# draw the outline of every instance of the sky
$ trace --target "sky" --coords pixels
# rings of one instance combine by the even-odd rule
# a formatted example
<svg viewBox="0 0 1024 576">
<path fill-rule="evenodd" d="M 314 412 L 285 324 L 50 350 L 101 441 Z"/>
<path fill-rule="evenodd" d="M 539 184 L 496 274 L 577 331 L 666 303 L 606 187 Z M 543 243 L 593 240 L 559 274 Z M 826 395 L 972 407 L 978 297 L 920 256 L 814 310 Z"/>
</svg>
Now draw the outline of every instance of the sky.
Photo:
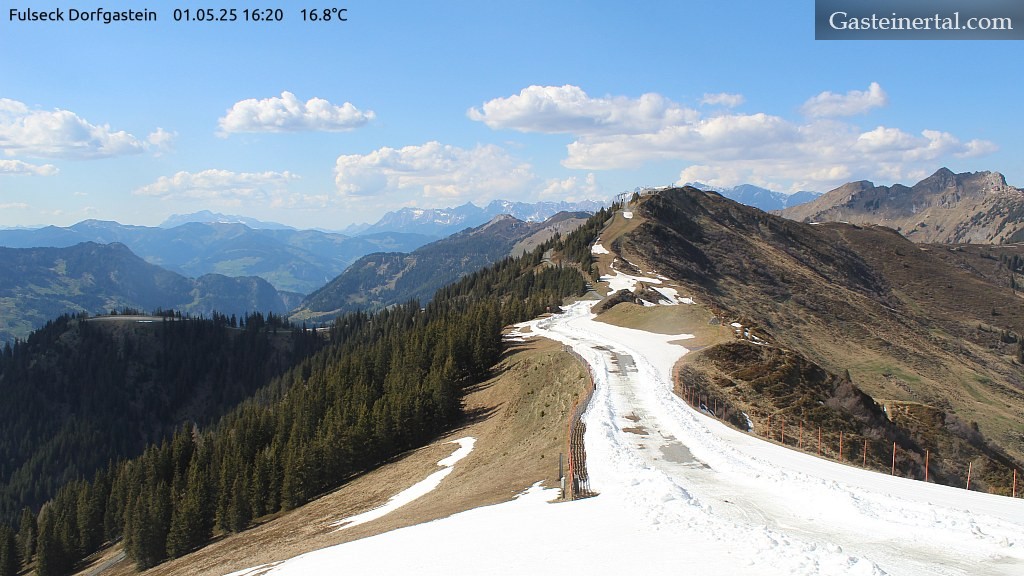
<svg viewBox="0 0 1024 576">
<path fill-rule="evenodd" d="M 675 1 L 633 3 L 594 1 L 524 1 L 512 2 L 354 0 L 330 2 L 215 2 L 216 11 L 236 9 L 236 22 L 174 21 L 175 9 L 189 9 L 195 19 L 195 2 L 120 0 L 105 2 L 36 0 L 4 4 L 0 13 L 0 226 L 68 225 L 90 218 L 153 226 L 171 215 L 207 209 L 309 228 L 341 229 L 402 207 L 445 207 L 503 199 L 524 201 L 604 199 L 633 188 L 699 181 L 721 187 L 750 183 L 785 192 L 826 191 L 853 180 L 911 184 L 945 166 L 957 172 L 999 170 L 1011 185 L 1024 186 L 1020 106 L 1022 41 L 815 41 L 813 2 Z M 24 22 L 10 19 L 11 9 L 94 11 L 102 3 L 107 10 L 150 9 L 157 22 Z M 303 21 L 301 8 L 345 8 L 346 22 Z M 256 5 L 281 10 L 282 21 L 245 22 L 242 10 Z"/>
</svg>

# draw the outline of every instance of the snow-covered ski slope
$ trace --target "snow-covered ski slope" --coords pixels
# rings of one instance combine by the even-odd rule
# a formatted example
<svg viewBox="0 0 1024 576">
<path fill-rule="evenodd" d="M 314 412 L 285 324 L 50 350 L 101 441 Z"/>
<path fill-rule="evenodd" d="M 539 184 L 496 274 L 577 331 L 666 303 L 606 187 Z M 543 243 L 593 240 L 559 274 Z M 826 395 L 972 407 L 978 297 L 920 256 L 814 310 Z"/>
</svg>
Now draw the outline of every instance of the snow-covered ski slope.
<svg viewBox="0 0 1024 576">
<path fill-rule="evenodd" d="M 547 504 L 558 492 L 537 487 L 514 501 L 310 553 L 276 565 L 237 574 L 316 575 L 371 571 L 376 574 L 618 574 L 1024 575 L 1024 501 L 891 477 L 820 459 L 759 440 L 694 411 L 671 393 L 671 367 L 684 352 L 686 335 L 664 336 L 595 322 L 588 303 L 579 303 L 560 315 L 530 322 L 531 332 L 569 344 L 590 363 L 598 387 L 585 417 L 588 472 L 597 497 L 565 504 Z"/>
</svg>

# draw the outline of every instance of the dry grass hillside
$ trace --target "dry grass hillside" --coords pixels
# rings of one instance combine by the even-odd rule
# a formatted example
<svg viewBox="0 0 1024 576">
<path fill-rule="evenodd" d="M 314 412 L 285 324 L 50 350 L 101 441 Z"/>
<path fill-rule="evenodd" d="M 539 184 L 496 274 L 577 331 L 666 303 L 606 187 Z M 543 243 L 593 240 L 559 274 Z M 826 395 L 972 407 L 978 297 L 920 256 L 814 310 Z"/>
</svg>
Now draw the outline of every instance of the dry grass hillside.
<svg viewBox="0 0 1024 576">
<path fill-rule="evenodd" d="M 785 209 L 780 213 L 785 217 L 804 222 L 846 222 L 862 225 L 882 225 L 895 229 L 917 243 L 975 243 L 998 244 L 1024 240 L 1024 191 L 1007 184 L 1003 176 L 996 172 L 954 173 L 944 168 L 910 187 L 904 185 L 878 186 L 866 181 L 848 183 L 807 203 Z"/>
<path fill-rule="evenodd" d="M 786 220 L 692 188 L 666 190 L 640 200 L 632 224 L 636 228 L 613 242 L 615 256 L 671 278 L 724 321 L 736 319 L 767 344 L 713 347 L 687 357 L 692 366 L 689 378 L 702 373 L 711 391 L 735 402 L 736 411 L 764 416 L 811 409 L 807 402 L 829 404 L 856 421 L 856 433 L 902 442 L 923 461 L 927 449 L 952 483 L 965 476 L 968 462 L 989 472 L 989 488 L 1001 486 L 1013 460 L 1024 461 L 1024 370 L 1021 366 L 1020 340 L 1024 330 L 1024 302 L 1007 285 L 936 254 L 935 248 L 917 246 L 889 229 L 838 224 L 812 225 Z M 776 350 L 765 357 L 763 347 Z"/>
<path fill-rule="evenodd" d="M 534 338 L 524 343 L 511 343 L 493 378 L 472 389 L 464 400 L 471 418 L 460 428 L 425 447 L 406 454 L 350 482 L 338 490 L 293 511 L 258 520 L 258 526 L 238 534 L 226 536 L 193 553 L 142 573 L 154 576 L 218 576 L 249 567 L 281 561 L 309 551 L 448 516 L 472 508 L 507 501 L 539 481 L 548 487 L 558 487 L 559 455 L 565 451 L 567 416 L 589 377 L 584 367 L 554 342 Z M 454 466 L 454 470 L 435 491 L 377 520 L 338 532 L 329 523 L 372 509 L 440 468 L 435 464 L 458 448 L 451 441 L 468 436 L 478 439 L 472 453 Z M 119 546 L 103 551 L 79 574 L 86 575 L 119 556 Z M 133 564 L 121 560 L 102 572 L 106 576 L 125 576 L 137 574 Z"/>
</svg>

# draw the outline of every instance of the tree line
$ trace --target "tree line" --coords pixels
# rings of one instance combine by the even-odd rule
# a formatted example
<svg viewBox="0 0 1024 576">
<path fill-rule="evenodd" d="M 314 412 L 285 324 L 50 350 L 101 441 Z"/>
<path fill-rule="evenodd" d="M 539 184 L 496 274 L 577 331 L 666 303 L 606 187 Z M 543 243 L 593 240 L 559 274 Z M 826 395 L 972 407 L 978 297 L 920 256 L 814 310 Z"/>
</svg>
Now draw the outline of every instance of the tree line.
<svg viewBox="0 0 1024 576">
<path fill-rule="evenodd" d="M 543 253 L 580 242 L 574 235 L 553 239 L 523 257 L 505 259 L 438 291 L 426 307 L 415 301 L 373 313 L 355 312 L 340 318 L 330 327 L 327 345 L 302 357 L 213 424 L 187 423 L 145 449 L 139 457 L 108 462 L 86 481 L 84 475 L 65 483 L 37 514 L 27 508 L 20 517 L 17 534 L 11 528 L 0 529 L 0 535 L 13 543 L 12 554 L 24 565 L 33 559 L 39 576 L 68 574 L 80 560 L 106 543 L 121 539 L 127 555 L 142 569 L 200 548 L 216 534 L 241 532 L 261 517 L 301 505 L 403 451 L 426 444 L 464 419 L 461 397 L 465 388 L 486 378 L 502 353 L 501 327 L 556 309 L 565 297 L 583 294 L 585 282 L 578 259 L 567 266 L 544 265 Z M 603 223 L 608 214 L 595 215 Z"/>
</svg>

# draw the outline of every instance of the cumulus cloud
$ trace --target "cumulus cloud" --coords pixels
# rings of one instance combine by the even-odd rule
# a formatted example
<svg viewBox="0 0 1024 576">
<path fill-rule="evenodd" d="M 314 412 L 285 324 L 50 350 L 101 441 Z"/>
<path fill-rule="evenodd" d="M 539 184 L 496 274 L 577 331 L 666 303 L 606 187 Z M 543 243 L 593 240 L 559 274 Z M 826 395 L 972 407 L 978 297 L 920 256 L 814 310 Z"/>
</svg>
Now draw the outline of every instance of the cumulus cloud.
<svg viewBox="0 0 1024 576">
<path fill-rule="evenodd" d="M 718 116 L 686 124 L 668 127 L 652 133 L 603 136 L 581 138 L 567 146 L 568 157 L 561 163 L 570 168 L 592 170 L 634 168 L 652 160 L 673 159 L 687 159 L 711 156 L 724 160 L 748 157 L 775 157 L 785 153 L 779 146 L 794 143 L 799 137 L 798 127 L 777 116 L 759 113 L 751 115 L 732 115 Z"/>
<path fill-rule="evenodd" d="M 4 203 L 0 205 L 0 210 L 26 210 L 30 208 L 29 204 L 23 203 Z"/>
<path fill-rule="evenodd" d="M 743 96 L 739 94 L 725 93 L 705 93 L 700 102 L 702 105 L 715 106 L 719 106 L 727 108 L 733 108 L 742 104 L 745 100 Z"/>
<path fill-rule="evenodd" d="M 868 131 L 859 132 L 842 123 L 825 122 L 800 128 L 799 138 L 775 158 L 740 157 L 724 163 L 708 155 L 699 158 L 699 162 L 680 171 L 679 183 L 699 181 L 719 186 L 730 186 L 742 183 L 750 183 L 772 189 L 793 191 L 804 190 L 824 191 L 852 179 L 878 179 L 895 182 L 913 182 L 929 174 L 950 157 L 970 157 L 993 152 L 998 149 L 992 142 L 977 140 L 965 142 L 946 132 L 925 129 L 916 135 L 896 128 L 880 126 Z"/>
<path fill-rule="evenodd" d="M 287 203 L 287 185 L 300 177 L 290 172 L 277 172 L 241 173 L 224 170 L 212 169 L 194 173 L 182 171 L 170 176 L 161 177 L 155 182 L 133 191 L 135 195 L 156 197 L 164 199 L 194 199 L 228 205 L 239 205 L 243 203 L 259 202 L 272 205 L 279 205 Z"/>
<path fill-rule="evenodd" d="M 329 132 L 348 131 L 361 127 L 373 119 L 375 115 L 373 111 L 361 111 L 348 101 L 338 107 L 323 99 L 314 97 L 305 102 L 298 99 L 293 93 L 285 91 L 280 96 L 263 99 L 247 99 L 235 103 L 219 121 L 220 132 L 224 135 L 243 132 L 284 132 L 325 131 Z"/>
<path fill-rule="evenodd" d="M 151 149 L 155 155 L 159 156 L 171 151 L 173 142 L 177 137 L 177 133 L 165 131 L 162 127 L 157 129 L 147 137 L 147 141 Z"/>
<path fill-rule="evenodd" d="M 823 92 L 811 98 L 804 103 L 801 109 L 804 114 L 810 117 L 826 117 L 851 116 L 865 113 L 874 108 L 885 106 L 888 102 L 888 96 L 877 82 L 872 82 L 866 91 L 850 91 L 845 94 L 837 94 L 829 91 Z"/>
<path fill-rule="evenodd" d="M 6 174 L 9 175 L 26 175 L 49 176 L 58 173 L 58 169 L 54 166 L 49 164 L 41 165 L 36 165 L 17 160 L 0 160 L 0 175 Z"/>
<path fill-rule="evenodd" d="M 337 158 L 335 172 L 337 190 L 344 197 L 364 197 L 410 193 L 427 200 L 461 201 L 465 200 L 482 201 L 497 198 L 504 194 L 520 193 L 534 186 L 536 179 L 529 165 L 513 158 L 502 148 L 492 145 L 483 145 L 472 148 L 463 148 L 432 141 L 421 145 L 407 146 L 399 149 L 384 147 L 364 155 L 342 155 Z"/>
<path fill-rule="evenodd" d="M 541 198 L 548 198 L 571 202 L 594 198 L 601 190 L 594 173 L 589 173 L 584 177 L 573 176 L 563 179 L 554 178 L 546 181 L 540 194 Z"/>
<path fill-rule="evenodd" d="M 584 134 L 628 134 L 643 133 L 697 119 L 698 113 L 657 94 L 644 94 L 638 98 L 616 97 L 593 98 L 576 85 L 558 86 L 531 86 L 508 98 L 497 98 L 484 103 L 479 109 L 471 108 L 467 113 L 470 119 L 482 122 L 494 129 L 509 129 L 525 132 Z"/>
<path fill-rule="evenodd" d="M 66 159 L 92 159 L 142 153 L 147 150 L 149 144 L 122 130 L 114 130 L 108 125 L 94 124 L 68 110 L 57 109 L 52 111 L 31 109 L 23 103 L 8 99 L 0 99 L 0 150 L 7 156 L 23 156 Z"/>
<path fill-rule="evenodd" d="M 633 169 L 651 162 L 676 161 L 682 165 L 679 182 L 700 181 L 724 187 L 747 182 L 779 190 L 825 190 L 855 177 L 905 181 L 928 174 L 951 158 L 973 158 L 997 151 L 995 143 L 978 139 L 965 141 L 946 131 L 931 129 L 914 132 L 891 126 L 862 127 L 850 118 L 887 104 L 887 97 L 881 86 L 873 82 L 866 91 L 851 91 L 844 94 L 824 92 L 807 100 L 801 108 L 803 117 L 791 118 L 761 112 L 746 114 L 719 110 L 720 114 L 704 116 L 654 93 L 635 98 L 609 96 L 595 99 L 576 86 L 546 87 L 532 86 L 511 97 L 491 100 L 469 111 L 469 117 L 496 129 L 509 129 L 526 132 L 571 134 L 562 163 L 564 167 L 583 170 Z M 743 101 L 739 94 L 709 93 L 701 100 L 702 104 L 728 108 Z M 546 187 L 557 191 L 560 182 L 550 181 Z"/>
</svg>

